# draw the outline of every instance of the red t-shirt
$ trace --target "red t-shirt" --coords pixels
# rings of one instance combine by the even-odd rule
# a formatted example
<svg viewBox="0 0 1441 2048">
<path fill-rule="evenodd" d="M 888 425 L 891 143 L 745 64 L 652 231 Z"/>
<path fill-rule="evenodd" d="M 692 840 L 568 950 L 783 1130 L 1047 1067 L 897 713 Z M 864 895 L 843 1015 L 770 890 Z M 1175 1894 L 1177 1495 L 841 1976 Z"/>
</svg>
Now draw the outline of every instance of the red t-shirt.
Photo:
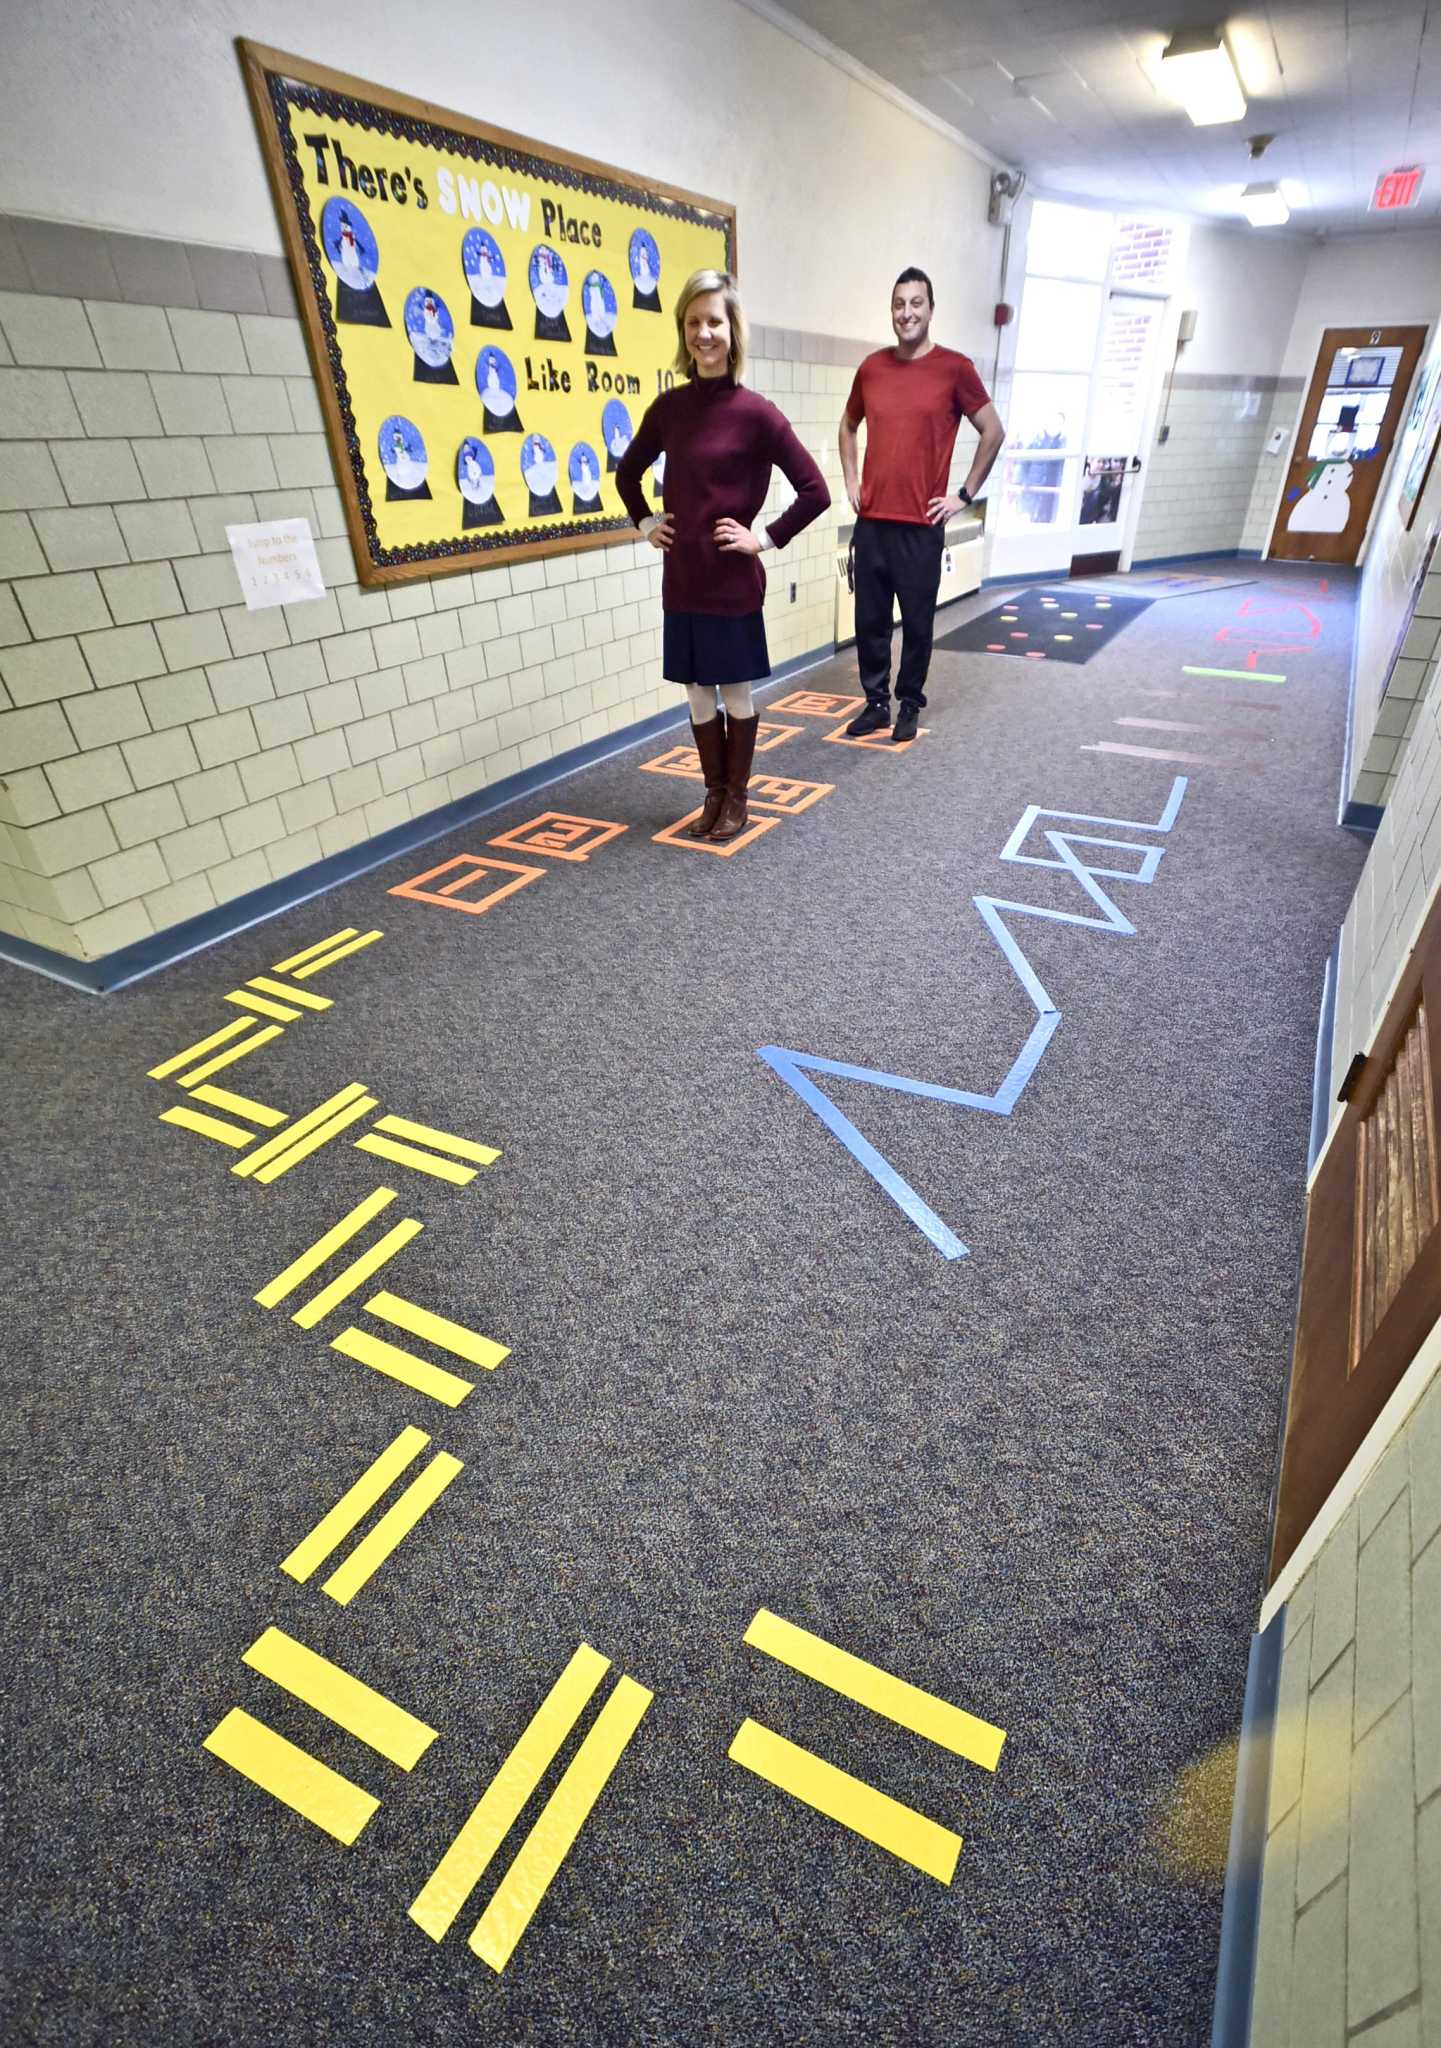
<svg viewBox="0 0 1441 2048">
<path fill-rule="evenodd" d="M 927 525 L 927 504 L 945 495 L 959 422 L 991 402 L 969 357 L 938 345 L 920 357 L 903 361 L 889 348 L 865 357 L 856 373 L 845 411 L 853 425 L 869 422 L 861 492 L 861 513 L 865 518 Z"/>
</svg>

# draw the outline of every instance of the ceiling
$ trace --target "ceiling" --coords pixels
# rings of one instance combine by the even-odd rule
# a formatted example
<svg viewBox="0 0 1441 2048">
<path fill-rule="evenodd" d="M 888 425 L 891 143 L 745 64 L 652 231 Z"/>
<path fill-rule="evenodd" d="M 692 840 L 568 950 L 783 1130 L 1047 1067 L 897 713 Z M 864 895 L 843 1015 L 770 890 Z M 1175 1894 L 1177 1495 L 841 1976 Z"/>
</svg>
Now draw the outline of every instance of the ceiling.
<svg viewBox="0 0 1441 2048">
<path fill-rule="evenodd" d="M 1244 225 L 1239 190 L 1249 180 L 1284 181 L 1293 205 L 1291 227 L 1314 232 L 1385 231 L 1441 224 L 1441 4 L 1415 6 L 1406 0 L 1277 0 L 1219 16 L 1214 0 L 857 0 L 750 0 L 750 4 L 816 47 L 818 38 L 904 95 L 998 161 L 1025 169 L 1030 185 L 1057 194 L 1126 201 Z M 1198 129 L 1153 83 L 1161 51 L 1176 29 L 1224 26 L 1248 99 L 1247 116 L 1238 123 Z M 1385 171 L 1413 163 L 1428 166 L 1417 205 L 1399 214 L 1369 210 L 1377 178 Z M 1250 161 L 1246 139 L 1261 132 L 1276 138 L 1257 164 Z"/>
</svg>

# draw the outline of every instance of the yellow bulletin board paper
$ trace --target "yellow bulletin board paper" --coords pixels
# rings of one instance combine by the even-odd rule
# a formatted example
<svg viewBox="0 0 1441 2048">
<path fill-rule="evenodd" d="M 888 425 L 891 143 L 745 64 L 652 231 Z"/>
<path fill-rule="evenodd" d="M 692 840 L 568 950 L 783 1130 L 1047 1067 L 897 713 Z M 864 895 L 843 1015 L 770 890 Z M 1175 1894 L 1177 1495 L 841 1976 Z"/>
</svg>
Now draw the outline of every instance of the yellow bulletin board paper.
<svg viewBox="0 0 1441 2048">
<path fill-rule="evenodd" d="M 613 473 L 647 406 L 675 381 L 673 304 L 682 282 L 699 267 L 735 270 L 735 211 L 729 204 L 669 188 L 244 40 L 239 43 L 305 323 L 361 582 L 378 585 L 633 538 Z"/>
</svg>

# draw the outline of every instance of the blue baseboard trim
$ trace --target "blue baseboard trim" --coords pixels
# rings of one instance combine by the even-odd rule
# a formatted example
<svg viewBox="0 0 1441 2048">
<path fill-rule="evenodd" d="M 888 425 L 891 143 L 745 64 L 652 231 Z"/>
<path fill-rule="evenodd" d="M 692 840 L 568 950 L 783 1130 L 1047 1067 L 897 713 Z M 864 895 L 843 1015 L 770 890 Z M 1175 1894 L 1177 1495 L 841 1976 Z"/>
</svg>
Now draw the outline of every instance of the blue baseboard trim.
<svg viewBox="0 0 1441 2048">
<path fill-rule="evenodd" d="M 1331 1095 L 1330 1084 L 1333 1051 L 1335 1010 L 1341 941 L 1339 933 L 1326 962 L 1313 1068 L 1313 1100 L 1307 1170 L 1308 1176 L 1320 1154 L 1330 1122 Z"/>
<path fill-rule="evenodd" d="M 1338 822 L 1346 829 L 1373 836 L 1378 829 L 1384 815 L 1384 806 L 1348 801 L 1344 805 Z"/>
<path fill-rule="evenodd" d="M 18 937 L 0 933 L 0 958 L 90 994 L 111 993 L 439 838 L 595 763 L 688 723 L 689 710 L 683 698 L 677 707 L 581 745 L 387 831 L 94 962 L 80 962 Z M 827 644 L 776 666 L 761 691 L 833 657 L 834 646 Z"/>
<path fill-rule="evenodd" d="M 1274 1730 L 1286 1612 L 1284 1605 L 1261 1634 L 1252 1637 L 1240 1731 L 1236 1785 L 1224 1895 L 1211 2048 L 1246 2048 L 1249 2041 Z"/>
</svg>

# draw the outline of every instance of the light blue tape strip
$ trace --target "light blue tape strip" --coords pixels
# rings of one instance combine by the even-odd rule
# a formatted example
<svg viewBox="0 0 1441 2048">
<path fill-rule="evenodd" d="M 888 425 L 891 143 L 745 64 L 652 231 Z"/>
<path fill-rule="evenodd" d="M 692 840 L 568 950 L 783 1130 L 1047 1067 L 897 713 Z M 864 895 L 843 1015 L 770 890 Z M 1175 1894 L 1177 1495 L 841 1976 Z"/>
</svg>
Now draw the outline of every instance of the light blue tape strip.
<svg viewBox="0 0 1441 2048">
<path fill-rule="evenodd" d="M 1019 849 L 1040 818 L 1150 832 L 1168 832 L 1177 818 L 1189 779 L 1176 776 L 1159 820 L 1154 823 L 1027 807 L 999 855 L 1003 861 L 1060 870 L 1071 874 L 1099 911 L 1099 917 L 987 896 L 972 897 L 975 908 L 1039 1014 L 1029 1036 L 1001 1085 L 989 1096 L 776 1046 L 758 1048 L 758 1055 L 806 1104 L 949 1261 L 968 1256 L 968 1248 L 806 1074 L 815 1072 L 987 1113 L 1010 1116 L 1061 1021 L 1061 1016 L 1002 916 L 1002 912 L 1135 936 L 1135 926 L 1099 884 L 1100 877 L 1150 886 L 1165 849 L 1091 835 L 1046 829 L 1042 834 L 1056 858 L 1022 854 Z M 1140 854 L 1140 866 L 1133 871 L 1086 866 L 1074 848 L 1084 845 Z"/>
</svg>

